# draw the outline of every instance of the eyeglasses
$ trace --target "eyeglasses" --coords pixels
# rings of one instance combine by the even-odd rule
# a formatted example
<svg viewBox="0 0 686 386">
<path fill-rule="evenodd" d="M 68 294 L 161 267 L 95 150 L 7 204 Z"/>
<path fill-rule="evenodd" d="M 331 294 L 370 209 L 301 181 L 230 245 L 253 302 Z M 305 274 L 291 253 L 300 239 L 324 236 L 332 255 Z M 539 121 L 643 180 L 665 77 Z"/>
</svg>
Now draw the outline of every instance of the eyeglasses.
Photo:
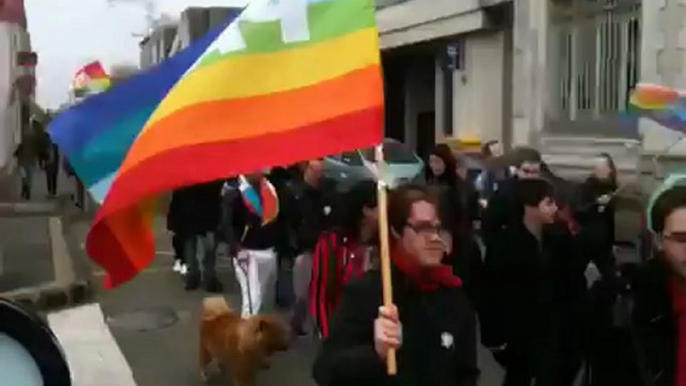
<svg viewBox="0 0 686 386">
<path fill-rule="evenodd" d="M 520 168 L 520 171 L 525 174 L 530 175 L 536 175 L 540 174 L 540 169 L 538 168 L 534 168 L 522 167 L 524 168 Z"/>
<path fill-rule="evenodd" d="M 673 233 L 667 234 L 663 234 L 663 239 L 669 241 L 676 243 L 682 244 L 686 244 L 686 232 L 675 232 Z"/>
<path fill-rule="evenodd" d="M 427 222 L 409 223 L 409 222 L 405 225 L 416 233 L 421 236 L 426 237 L 438 236 L 442 238 L 448 236 L 448 231 L 439 223 Z"/>
</svg>

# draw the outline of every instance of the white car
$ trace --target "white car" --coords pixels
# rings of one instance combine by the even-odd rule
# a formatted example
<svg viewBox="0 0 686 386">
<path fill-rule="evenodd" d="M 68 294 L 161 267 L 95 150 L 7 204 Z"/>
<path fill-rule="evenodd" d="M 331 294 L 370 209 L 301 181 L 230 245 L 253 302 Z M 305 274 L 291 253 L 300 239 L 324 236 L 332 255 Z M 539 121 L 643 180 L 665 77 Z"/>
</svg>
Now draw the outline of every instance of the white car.
<svg viewBox="0 0 686 386">
<path fill-rule="evenodd" d="M 345 191 L 360 181 L 376 179 L 375 148 L 369 148 L 344 153 L 333 156 L 325 157 L 324 172 L 326 178 L 335 182 L 339 190 Z M 394 139 L 385 139 L 383 144 L 384 156 L 387 166 L 385 179 L 392 189 L 404 183 L 418 183 L 424 180 L 424 163 L 418 155 L 401 142 Z"/>
</svg>

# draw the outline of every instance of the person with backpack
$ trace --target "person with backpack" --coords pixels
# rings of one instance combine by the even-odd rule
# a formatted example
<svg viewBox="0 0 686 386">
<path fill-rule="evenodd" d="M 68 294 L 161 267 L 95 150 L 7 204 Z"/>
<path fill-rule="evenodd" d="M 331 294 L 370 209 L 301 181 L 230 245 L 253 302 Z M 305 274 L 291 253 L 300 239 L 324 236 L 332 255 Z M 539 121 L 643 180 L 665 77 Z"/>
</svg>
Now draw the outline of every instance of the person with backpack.
<svg viewBox="0 0 686 386">
<path fill-rule="evenodd" d="M 331 316 L 338 306 L 344 286 L 350 282 L 360 278 L 364 273 L 377 265 L 374 245 L 377 237 L 378 225 L 377 190 L 376 183 L 372 181 L 364 181 L 355 185 L 344 196 L 340 205 L 334 212 L 335 225 L 331 230 L 325 231 L 320 235 L 314 250 L 309 297 L 309 307 L 319 338 L 326 339 L 329 334 Z"/>
</svg>

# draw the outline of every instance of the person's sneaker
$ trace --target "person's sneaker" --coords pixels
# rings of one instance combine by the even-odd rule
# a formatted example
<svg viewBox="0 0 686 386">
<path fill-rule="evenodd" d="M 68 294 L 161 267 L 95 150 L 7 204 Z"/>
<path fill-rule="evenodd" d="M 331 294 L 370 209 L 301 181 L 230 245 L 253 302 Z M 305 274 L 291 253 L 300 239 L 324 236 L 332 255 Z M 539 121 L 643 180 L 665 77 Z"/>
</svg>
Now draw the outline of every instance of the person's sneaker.
<svg viewBox="0 0 686 386">
<path fill-rule="evenodd" d="M 181 264 L 180 273 L 183 276 L 187 275 L 188 271 L 188 267 L 184 264 Z"/>
<path fill-rule="evenodd" d="M 173 270 L 174 272 L 181 273 L 182 268 L 182 264 L 180 260 L 176 260 L 173 266 Z"/>
</svg>

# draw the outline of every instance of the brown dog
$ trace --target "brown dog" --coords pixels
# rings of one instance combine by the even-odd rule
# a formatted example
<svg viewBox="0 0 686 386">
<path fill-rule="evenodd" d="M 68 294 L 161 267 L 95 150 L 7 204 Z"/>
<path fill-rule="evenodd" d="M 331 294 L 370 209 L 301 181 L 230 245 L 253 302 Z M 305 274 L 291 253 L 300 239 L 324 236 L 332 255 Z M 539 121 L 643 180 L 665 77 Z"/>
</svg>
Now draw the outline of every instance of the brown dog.
<svg viewBox="0 0 686 386">
<path fill-rule="evenodd" d="M 290 341 L 290 335 L 287 327 L 283 320 L 274 316 L 254 316 L 248 319 L 244 319 L 238 314 L 234 312 L 224 298 L 220 296 L 207 298 L 203 301 L 201 327 L 200 325 L 200 349 L 199 354 L 201 377 L 203 381 L 207 381 L 206 371 L 210 363 L 215 361 L 223 372 L 230 375 L 233 381 L 233 386 L 253 386 L 257 372 L 268 365 L 266 361 L 275 351 L 282 351 L 287 349 Z"/>
</svg>

